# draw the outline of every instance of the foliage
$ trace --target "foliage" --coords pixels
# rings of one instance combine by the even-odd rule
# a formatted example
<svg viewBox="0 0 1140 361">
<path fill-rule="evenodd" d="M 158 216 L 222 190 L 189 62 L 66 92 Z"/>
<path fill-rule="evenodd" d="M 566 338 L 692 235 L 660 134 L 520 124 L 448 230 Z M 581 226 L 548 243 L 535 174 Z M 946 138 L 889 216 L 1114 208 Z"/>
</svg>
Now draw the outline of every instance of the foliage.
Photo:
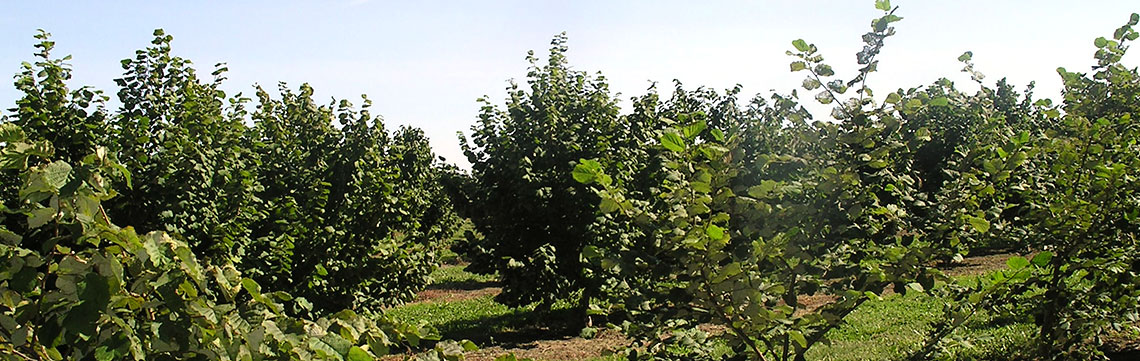
<svg viewBox="0 0 1140 361">
<path fill-rule="evenodd" d="M 960 92 L 949 80 L 941 79 L 932 86 L 893 93 L 889 97 L 897 99 L 896 104 L 927 102 L 945 99 L 944 105 L 923 107 L 903 106 L 903 136 L 921 141 L 914 152 L 910 168 L 918 182 L 914 202 L 909 206 L 916 228 L 920 228 L 941 250 L 938 258 L 943 261 L 958 260 L 967 253 L 1011 249 L 1026 249 L 1025 226 L 1015 193 L 1007 181 L 1026 159 L 1025 147 L 1032 132 L 1040 131 L 1033 125 L 1049 108 L 1034 104 L 1031 98 L 1031 86 L 1024 97 L 1020 97 L 1003 79 L 994 89 L 979 82 L 980 90 L 974 96 Z M 979 79 L 982 75 L 973 69 L 968 52 L 960 59 L 968 65 L 964 71 Z M 946 222 L 955 219 L 966 222 Z"/>
<path fill-rule="evenodd" d="M 1137 98 L 1140 81 L 1136 68 L 1128 69 L 1120 61 L 1128 47 L 1124 44 L 1140 36 L 1133 28 L 1140 20 L 1140 16 L 1133 14 L 1129 22 L 1115 32 L 1112 39 L 1097 38 L 1096 64 L 1092 77 L 1058 68 L 1065 83 L 1063 113 L 1053 111 L 1043 124 L 1043 130 L 1033 140 L 1026 168 L 1017 174 L 1015 187 L 1027 222 L 1029 246 L 1039 252 L 1029 259 L 1019 257 L 1009 260 L 1010 270 L 988 284 L 963 284 L 958 294 L 959 303 L 947 308 L 947 321 L 933 334 L 931 346 L 936 352 L 937 340 L 980 309 L 994 309 L 1009 313 L 1032 314 L 1038 327 L 1036 356 L 1064 359 L 1104 358 L 1102 346 L 1107 332 L 1137 331 L 1140 278 L 1138 274 L 1137 233 L 1140 208 L 1136 182 L 1140 151 L 1137 147 L 1140 131 L 1133 117 L 1140 108 Z"/>
<path fill-rule="evenodd" d="M 389 133 L 365 97 L 360 108 L 345 100 L 318 105 L 308 84 L 294 90 L 282 84 L 277 97 L 258 87 L 256 109 L 246 110 L 250 100 L 220 91 L 226 69 L 220 63 L 207 81 L 186 60 L 171 54 L 171 37 L 158 30 L 150 47 L 123 61 L 118 112 L 107 112 L 101 91 L 68 88 L 69 58 L 52 58 L 53 42 L 41 30 L 35 63 L 24 63 L 14 85 L 23 93 L 0 130 L 0 359 L 368 359 L 439 335 L 367 311 L 409 300 L 431 280 L 443 244 L 459 227 L 452 203 L 476 226 L 460 244 L 474 271 L 500 275 L 504 285 L 498 301 L 513 306 L 529 305 L 548 316 L 553 307 L 593 315 L 604 316 L 642 344 L 630 358 L 799 360 L 838 331 L 856 310 L 887 292 L 924 293 L 945 277 L 932 267 L 975 251 L 1008 248 L 1027 252 L 1008 261 L 1009 269 L 946 287 L 956 302 L 947 305 L 915 359 L 945 356 L 972 340 L 954 331 L 979 313 L 1014 319 L 1029 314 L 1037 325 L 1035 357 L 1100 358 L 1105 334 L 1139 331 L 1140 285 L 1137 232 L 1140 228 L 1138 95 L 1140 72 L 1120 63 L 1140 21 L 1136 14 L 1110 37 L 1095 39 L 1097 64 L 1090 75 L 1058 69 L 1065 84 L 1063 104 L 1033 99 L 1031 84 L 1021 95 L 1003 80 L 988 87 L 968 51 L 958 59 L 981 90 L 969 95 L 947 80 L 877 96 L 866 83 L 879 66 L 878 55 L 900 18 L 888 0 L 879 0 L 852 78 L 840 79 L 814 44 L 793 40 L 789 70 L 806 74 L 801 90 L 752 98 L 742 107 L 739 86 L 723 92 L 676 83 L 668 100 L 653 87 L 622 116 L 604 77 L 571 69 L 564 35 L 555 38 L 545 65 L 531 53 L 526 86 L 511 83 L 504 108 L 484 100 L 478 123 L 462 146 L 473 168 L 469 174 L 438 162 L 421 130 L 405 127 Z M 472 315 L 491 312 L 507 323 L 519 315 L 480 299 L 464 305 L 454 325 L 476 324 Z M 471 342 L 438 342 L 424 358 L 455 361 Z M 830 121 L 821 121 L 800 103 L 800 92 L 831 108 Z M 721 325 L 723 333 L 696 327 L 706 323 Z M 129 220 L 134 227 L 119 228 L 111 220 Z"/>
<path fill-rule="evenodd" d="M 219 88 L 226 70 L 220 63 L 209 81 L 200 80 L 190 61 L 170 54 L 172 37 L 157 29 L 150 47 L 121 62 L 126 74 L 117 80 L 122 108 L 109 118 L 100 108 L 89 115 L 86 109 L 99 95 L 85 88 L 68 95 L 64 82 L 71 71 L 62 61 L 49 58 L 52 43 L 41 33 L 41 60 L 34 68 L 28 65 L 16 85 L 27 93 L 14 122 L 29 129 L 31 134 L 47 138 L 73 160 L 102 144 L 119 157 L 136 180 L 132 185 L 119 180 L 116 187 L 123 195 L 106 201 L 111 218 L 128 219 L 141 230 L 162 230 L 190 244 L 195 254 L 214 266 L 231 263 L 256 280 L 305 298 L 323 313 L 358 306 L 374 307 L 406 300 L 425 285 L 440 241 L 450 236 L 457 222 L 439 182 L 434 157 L 421 130 L 402 128 L 393 137 L 384 130 L 378 118 L 353 110 L 348 102 L 322 108 L 312 105 L 310 89 L 292 96 L 296 106 L 281 106 L 262 91 L 254 128 L 246 127 L 246 98 L 226 96 Z M 54 102 L 36 102 L 40 98 L 62 100 Z"/>
<path fill-rule="evenodd" d="M 94 151 L 95 147 L 103 142 L 107 134 L 104 126 L 106 115 L 102 108 L 106 97 L 99 91 L 84 87 L 72 92 L 65 83 L 71 78 L 71 70 L 67 63 L 71 56 L 57 59 L 50 55 L 56 43 L 49 40 L 50 34 L 41 30 L 34 37 L 40 41 L 35 46 L 39 51 L 34 55 L 39 59 L 33 63 L 23 62 L 20 73 L 16 76 L 15 87 L 25 95 L 16 102 L 16 107 L 10 110 L 13 116 L 7 120 L 22 127 L 27 134 L 36 139 L 43 139 L 54 146 L 59 157 L 66 161 L 77 162 Z M 7 206 L 12 207 L 19 201 L 17 195 L 19 184 L 15 170 L 4 170 L 0 176 L 3 180 L 3 193 L 0 197 Z"/>
<path fill-rule="evenodd" d="M 570 69 L 566 60 L 565 35 L 554 38 L 547 63 L 540 67 L 532 52 L 529 56 L 528 90 L 512 83 L 505 111 L 484 101 L 479 123 L 472 128 L 471 145 L 463 138 L 464 151 L 472 165 L 471 178 L 464 184 L 459 177 L 452 187 L 465 197 L 464 214 L 472 220 L 483 239 L 469 239 L 466 244 L 468 256 L 472 261 L 471 269 L 487 273 L 498 272 L 503 283 L 503 292 L 497 299 L 511 306 L 538 303 L 547 307 L 557 300 L 577 295 L 583 306 L 598 289 L 597 280 L 583 264 L 580 256 L 584 248 L 599 237 L 594 229 L 596 197 L 588 187 L 577 182 L 570 175 L 578 159 L 602 157 L 633 166 L 643 166 L 643 141 L 647 140 L 642 128 L 652 125 L 619 118 L 616 100 L 610 95 L 605 78 Z"/>
<path fill-rule="evenodd" d="M 103 126 L 107 116 L 102 103 L 107 99 L 100 91 L 85 87 L 73 91 L 68 88 L 66 82 L 71 79 L 71 69 L 67 63 L 72 57 L 53 58 L 51 54 L 56 42 L 50 40 L 50 34 L 41 30 L 34 36 L 39 41 L 35 46 L 39 51 L 34 55 L 39 59 L 33 63 L 24 62 L 15 81 L 15 87 L 25 95 L 16 102 L 11 122 L 19 124 L 30 137 L 47 141 L 55 146 L 57 157 L 68 162 L 79 162 L 105 140 L 107 130 Z"/>
<path fill-rule="evenodd" d="M 365 98 L 363 109 L 357 112 L 347 100 L 321 107 L 312 100 L 312 88 L 304 84 L 297 94 L 281 85 L 281 99 L 273 99 L 263 90 L 258 90 L 259 106 L 254 114 L 255 152 L 260 159 L 259 180 L 264 188 L 256 196 L 271 206 L 253 228 L 254 245 L 242 265 L 257 279 L 278 288 L 287 289 L 313 302 L 317 309 L 326 311 L 354 307 L 374 307 L 409 300 L 427 284 L 439 247 L 459 225 L 442 188 L 431 151 L 421 131 L 409 127 L 396 132 L 394 139 L 384 129 L 380 119 L 369 114 L 370 101 Z M 334 121 L 344 126 L 337 130 Z"/>
<path fill-rule="evenodd" d="M 0 154 L 5 168 L 21 171 L 21 207 L 5 211 L 5 218 L 27 219 L 19 234 L 5 227 L 0 255 L 0 343 L 1 357 L 12 360 L 27 359 L 75 360 L 84 359 L 295 359 L 372 359 L 401 343 L 417 344 L 420 339 L 436 337 L 429 331 L 392 323 L 382 316 L 361 316 L 347 310 L 314 322 L 285 316 L 285 303 L 293 298 L 284 292 L 264 292 L 254 280 L 244 278 L 232 265 L 201 265 L 186 243 L 158 231 L 140 236 L 131 227 L 121 228 L 112 224 L 100 203 L 114 196 L 110 179 L 124 174 L 112 155 L 100 147 L 77 164 L 52 159 L 54 149 L 44 140 L 26 140 L 23 130 L 7 122 L 0 127 L 4 148 Z"/>
<path fill-rule="evenodd" d="M 123 106 L 107 125 L 116 131 L 107 141 L 108 147 L 122 158 L 126 167 L 139 180 L 129 187 L 122 183 L 117 186 L 123 194 L 109 203 L 109 212 L 115 219 L 131 219 L 133 226 L 147 230 L 163 230 L 189 243 L 194 251 L 208 263 L 215 264 L 241 260 L 250 241 L 250 225 L 262 215 L 257 209 L 261 205 L 254 194 L 260 187 L 255 176 L 258 163 L 252 153 L 244 121 L 243 99 L 227 98 L 219 88 L 225 68 L 219 65 L 211 82 L 200 81 L 189 60 L 171 55 L 171 36 L 157 29 L 151 47 L 137 51 L 134 59 L 124 59 L 121 64 L 126 73 L 115 82 L 121 87 L 117 95 Z"/>
<path fill-rule="evenodd" d="M 710 321 L 727 327 L 722 337 L 739 358 L 798 360 L 865 301 L 875 299 L 891 285 L 896 292 L 929 290 L 941 273 L 929 266 L 937 256 L 958 251 L 935 239 L 988 231 L 986 212 L 998 207 L 978 190 L 991 189 L 1024 159 L 988 146 L 952 145 L 957 167 L 938 165 L 921 175 L 912 170 L 932 135 L 924 122 L 910 120 L 951 104 L 945 87 L 888 94 L 883 104 L 876 104 L 865 79 L 877 69 L 877 55 L 898 19 L 888 2 L 877 3 L 883 15 L 873 21 L 857 59 L 862 68 L 851 81 L 840 81 L 814 45 L 797 39 L 791 71 L 808 71 L 804 86 L 822 104 L 837 103 L 831 115 L 841 122 L 805 124 L 812 116 L 796 103 L 797 94 L 754 100 L 750 111 L 736 111 L 732 91 L 725 100 L 705 95 L 705 107 L 674 106 L 656 114 L 676 114 L 677 126 L 660 134 L 662 168 L 650 178 L 660 181 L 654 192 L 628 192 L 625 179 L 634 178 L 620 170 L 612 171 L 595 161 L 583 160 L 573 173 L 578 181 L 598 184 L 599 211 L 616 222 L 637 225 L 643 237 L 618 248 L 587 248 L 582 256 L 597 260 L 604 268 L 624 270 L 613 283 L 627 287 L 612 302 L 610 311 L 626 315 L 626 332 L 648 342 L 645 356 L 667 357 L 678 336 L 662 337 L 671 333 L 699 337 L 694 325 Z M 938 172 L 949 167 L 958 178 L 951 182 L 931 176 L 934 186 L 924 189 L 919 176 Z M 685 357 L 718 358 L 726 356 L 713 348 L 699 348 Z M 916 210 L 929 208 L 927 200 L 953 205 L 917 218 Z M 969 110 L 980 119 L 991 119 L 992 107 L 978 106 Z M 1002 166 L 982 169 L 976 164 L 1000 161 Z M 927 231 L 921 222 L 940 226 L 939 233 Z M 1005 127 L 995 127 L 984 134 L 1003 134 Z M 963 103 L 975 100 L 960 96 Z"/>
</svg>

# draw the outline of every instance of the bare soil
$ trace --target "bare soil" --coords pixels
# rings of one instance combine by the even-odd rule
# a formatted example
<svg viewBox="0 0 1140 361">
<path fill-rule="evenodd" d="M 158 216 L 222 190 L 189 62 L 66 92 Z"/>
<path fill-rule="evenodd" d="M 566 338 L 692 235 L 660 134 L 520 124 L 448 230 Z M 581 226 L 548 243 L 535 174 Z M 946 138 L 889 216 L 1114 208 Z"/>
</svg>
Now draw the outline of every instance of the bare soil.
<svg viewBox="0 0 1140 361">
<path fill-rule="evenodd" d="M 942 267 L 942 271 L 948 275 L 954 277 L 961 276 L 976 275 L 995 270 L 1006 268 L 1006 261 L 1016 255 L 1009 253 L 996 254 L 968 257 L 959 262 L 950 264 Z"/>
<path fill-rule="evenodd" d="M 532 358 L 538 360 L 560 361 L 569 360 L 583 360 L 611 354 L 628 345 L 628 341 L 619 331 L 604 329 L 598 332 L 593 339 L 586 339 L 579 337 L 565 337 L 557 339 L 537 340 L 528 343 L 487 347 L 465 354 L 467 360 L 477 361 L 492 360 L 499 356 L 509 353 L 514 353 L 517 358 Z"/>
<path fill-rule="evenodd" d="M 465 289 L 430 288 L 420 292 L 412 303 L 437 302 L 450 302 L 459 301 L 482 297 L 488 295 L 496 295 L 501 292 L 501 287 L 487 287 L 483 288 L 467 290 Z"/>
</svg>

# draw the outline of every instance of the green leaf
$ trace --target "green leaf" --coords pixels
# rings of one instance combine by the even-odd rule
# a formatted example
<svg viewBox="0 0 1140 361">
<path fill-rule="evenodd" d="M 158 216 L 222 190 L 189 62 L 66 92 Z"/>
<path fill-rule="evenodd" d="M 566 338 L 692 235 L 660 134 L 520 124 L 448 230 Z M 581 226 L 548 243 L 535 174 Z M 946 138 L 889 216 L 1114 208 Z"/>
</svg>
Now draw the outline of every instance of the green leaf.
<svg viewBox="0 0 1140 361">
<path fill-rule="evenodd" d="M 797 61 L 790 63 L 790 71 L 795 72 L 807 69 L 807 65 L 806 62 L 802 61 Z"/>
<path fill-rule="evenodd" d="M 604 213 L 611 213 L 621 208 L 617 202 L 610 198 L 605 198 L 600 202 L 599 209 Z"/>
<path fill-rule="evenodd" d="M 885 103 L 892 104 L 896 104 L 901 101 L 901 97 L 899 94 L 895 93 L 889 93 L 885 99 Z"/>
<path fill-rule="evenodd" d="M 990 224 L 985 218 L 971 216 L 967 216 L 967 220 L 970 224 L 977 232 L 982 233 L 987 233 L 990 228 Z"/>
<path fill-rule="evenodd" d="M 1019 256 L 1015 256 L 1008 259 L 1006 263 L 1009 268 L 1013 270 L 1018 270 L 1026 267 L 1030 265 L 1030 261 L 1023 257 Z"/>
<path fill-rule="evenodd" d="M 709 225 L 705 230 L 706 235 L 711 239 L 716 240 L 724 239 L 725 233 L 724 229 L 716 225 Z"/>
<path fill-rule="evenodd" d="M 821 76 L 831 76 L 835 75 L 833 68 L 828 65 L 824 64 L 818 64 L 815 68 L 815 72 Z"/>
<path fill-rule="evenodd" d="M 742 270 L 741 264 L 738 262 L 732 262 L 722 268 L 719 272 L 721 276 L 726 278 L 734 276 L 740 274 Z"/>
<path fill-rule="evenodd" d="M 694 181 L 690 183 L 690 188 L 694 191 L 700 193 L 711 193 L 711 186 L 709 183 L 700 181 Z"/>
<path fill-rule="evenodd" d="M 113 349 L 109 349 L 105 346 L 101 346 L 95 349 L 94 356 L 97 361 L 110 361 L 115 359 L 116 353 Z"/>
<path fill-rule="evenodd" d="M 357 346 L 352 346 L 347 353 L 347 361 L 372 361 L 377 358 L 374 357 L 365 350 Z"/>
<path fill-rule="evenodd" d="M 595 245 L 588 245 L 582 248 L 582 256 L 587 259 L 596 258 L 602 256 L 602 254 Z"/>
<path fill-rule="evenodd" d="M 722 142 L 722 144 L 725 140 L 725 137 L 723 132 L 719 129 L 713 128 L 710 132 L 710 133 L 717 142 Z"/>
<path fill-rule="evenodd" d="M 124 166 L 115 162 L 111 167 L 119 172 L 120 175 L 123 176 L 126 183 L 127 188 L 133 188 L 131 175 L 128 169 Z"/>
<path fill-rule="evenodd" d="M 963 53 L 963 54 L 959 56 L 957 60 L 960 62 L 964 62 L 969 61 L 972 59 L 972 53 L 971 51 L 967 51 Z"/>
<path fill-rule="evenodd" d="M 930 130 L 926 127 L 921 127 L 923 128 L 918 129 L 915 134 L 916 138 L 923 141 L 931 141 L 932 139 L 932 134 Z"/>
<path fill-rule="evenodd" d="M 476 351 L 479 349 L 477 345 L 473 342 L 469 340 L 463 340 L 459 342 L 460 345 L 464 351 Z"/>
<path fill-rule="evenodd" d="M 807 341 L 804 335 L 800 331 L 796 330 L 788 330 L 788 337 L 799 345 L 801 349 L 807 347 Z"/>
<path fill-rule="evenodd" d="M 583 339 L 593 339 L 597 334 L 598 329 L 596 328 L 590 327 L 586 327 L 581 329 L 579 333 L 579 337 Z"/>
<path fill-rule="evenodd" d="M 1021 131 L 1015 136 L 1010 139 L 1018 145 L 1022 145 L 1028 143 L 1030 139 L 1030 134 L 1026 131 Z"/>
<path fill-rule="evenodd" d="M 815 98 L 819 103 L 824 104 L 830 104 L 834 99 L 829 92 L 825 91 L 822 91 L 817 94 L 816 94 Z"/>
<path fill-rule="evenodd" d="M 578 165 L 576 165 L 572 172 L 573 178 L 577 181 L 584 184 L 590 184 L 595 181 L 602 166 L 596 160 L 590 159 L 581 159 Z"/>
<path fill-rule="evenodd" d="M 678 134 L 671 132 L 667 132 L 661 136 L 660 140 L 662 145 L 667 149 L 676 152 L 681 152 L 685 150 L 685 143 Z"/>
<path fill-rule="evenodd" d="M 23 237 L 3 227 L 0 227 L 0 239 L 10 245 L 15 245 L 22 241 Z"/>
<path fill-rule="evenodd" d="M 932 99 L 929 103 L 929 105 L 934 106 L 948 106 L 949 104 L 949 99 L 945 97 L 940 97 Z"/>
<path fill-rule="evenodd" d="M 9 339 L 13 346 L 20 347 L 26 344 L 29 335 L 30 327 L 26 326 L 21 326 L 16 328 L 12 332 Z"/>
<path fill-rule="evenodd" d="M 707 126 L 706 122 L 702 120 L 685 127 L 682 130 L 684 134 L 684 139 L 691 140 L 698 136 Z"/>
<path fill-rule="evenodd" d="M 759 198 L 764 198 L 769 196 L 769 194 L 777 188 L 778 184 L 776 181 L 768 180 L 764 180 L 758 185 L 750 187 L 746 190 L 750 197 Z"/>
<path fill-rule="evenodd" d="M 882 18 L 874 20 L 872 26 L 875 32 L 882 32 L 888 29 L 889 23 L 888 19 L 885 16 Z"/>
<path fill-rule="evenodd" d="M 241 283 L 243 287 L 253 298 L 258 299 L 262 298 L 261 290 L 261 286 L 257 282 L 252 279 L 248 278 L 243 278 Z"/>
<path fill-rule="evenodd" d="M 1106 38 L 1102 37 L 1099 37 L 1094 40 L 1094 45 L 1098 48 L 1103 48 L 1107 46 L 1108 42 Z"/>
<path fill-rule="evenodd" d="M 55 219 L 55 215 L 57 214 L 57 210 L 51 207 L 46 207 L 33 210 L 29 215 L 27 220 L 30 228 L 34 229 L 42 226 Z"/>
<path fill-rule="evenodd" d="M 1046 267 L 1050 263 L 1054 256 L 1053 252 L 1047 251 L 1041 251 L 1032 258 L 1030 262 L 1035 265 L 1039 267 Z"/>
<path fill-rule="evenodd" d="M 814 90 L 819 88 L 819 87 L 823 85 L 817 80 L 809 76 L 809 77 L 805 78 L 802 84 L 802 87 L 807 90 Z"/>
<path fill-rule="evenodd" d="M 307 338 L 309 348 L 315 351 L 319 358 L 324 359 L 343 359 L 335 348 L 318 338 L 314 337 Z"/>
<path fill-rule="evenodd" d="M 875 8 L 879 10 L 886 11 L 890 11 L 891 7 L 890 0 L 877 0 L 875 3 Z"/>
<path fill-rule="evenodd" d="M 72 168 L 69 164 L 63 161 L 55 161 L 44 167 L 44 177 L 48 184 L 56 190 L 66 185 L 71 172 Z"/>
<path fill-rule="evenodd" d="M 792 44 L 798 51 L 802 52 L 806 52 L 810 50 L 810 46 L 802 39 L 797 39 L 792 42 Z"/>
<path fill-rule="evenodd" d="M 18 142 L 22 142 L 26 140 L 26 135 L 20 127 L 12 123 L 2 123 L 0 126 L 0 142 L 8 144 Z"/>
</svg>

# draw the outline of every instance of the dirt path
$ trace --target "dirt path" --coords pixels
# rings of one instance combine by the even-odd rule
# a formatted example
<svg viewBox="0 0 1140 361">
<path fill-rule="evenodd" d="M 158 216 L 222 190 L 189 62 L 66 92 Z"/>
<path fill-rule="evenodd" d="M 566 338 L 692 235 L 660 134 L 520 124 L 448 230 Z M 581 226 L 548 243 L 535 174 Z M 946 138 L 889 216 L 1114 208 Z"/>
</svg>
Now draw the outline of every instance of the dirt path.
<svg viewBox="0 0 1140 361">
<path fill-rule="evenodd" d="M 593 339 L 584 339 L 580 337 L 566 337 L 561 339 L 547 340 L 538 340 L 523 344 L 517 344 L 509 347 L 499 346 L 485 347 L 465 355 L 467 360 L 477 361 L 492 360 L 499 356 L 509 353 L 514 353 L 518 359 L 529 358 L 546 361 L 583 360 L 599 357 L 612 353 L 628 345 L 628 341 L 619 331 L 603 329 Z"/>
<path fill-rule="evenodd" d="M 491 295 L 496 295 L 501 292 L 501 288 L 492 286 L 488 287 L 468 290 L 464 289 L 449 289 L 443 288 L 431 289 L 427 289 L 417 294 L 416 299 L 411 303 L 438 302 L 452 302 L 466 300 Z"/>
<path fill-rule="evenodd" d="M 974 275 L 980 274 L 994 270 L 1007 268 L 1006 261 L 1015 255 L 1010 253 L 1001 253 L 997 254 L 969 257 L 966 258 L 961 262 L 942 268 L 943 272 L 952 277 Z"/>
</svg>

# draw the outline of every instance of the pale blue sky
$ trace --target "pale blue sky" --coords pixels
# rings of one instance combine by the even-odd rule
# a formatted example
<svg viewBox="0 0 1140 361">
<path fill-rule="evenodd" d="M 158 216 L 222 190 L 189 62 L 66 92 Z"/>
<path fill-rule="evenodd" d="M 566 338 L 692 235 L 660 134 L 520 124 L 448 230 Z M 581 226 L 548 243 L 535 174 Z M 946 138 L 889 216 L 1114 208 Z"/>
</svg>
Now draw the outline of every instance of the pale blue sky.
<svg viewBox="0 0 1140 361">
<path fill-rule="evenodd" d="M 505 97 L 506 79 L 525 77 L 527 49 L 544 55 L 552 36 L 566 30 L 570 39 L 570 62 L 576 69 L 602 72 L 624 99 L 643 93 L 652 80 L 666 85 L 676 78 L 693 87 L 701 85 L 722 89 L 741 83 L 747 96 L 775 89 L 785 93 L 798 86 L 804 75 L 788 73 L 790 42 L 798 37 L 817 44 L 841 77 L 849 78 L 865 31 L 877 13 L 871 0 L 739 1 L 389 1 L 372 0 L 306 1 L 1 1 L 0 8 L 0 74 L 16 74 L 22 61 L 32 60 L 35 28 L 53 33 L 58 55 L 73 54 L 74 86 L 91 85 L 114 95 L 114 78 L 120 75 L 119 60 L 148 45 L 153 28 L 163 28 L 174 37 L 174 53 L 193 60 L 204 74 L 218 62 L 227 62 L 230 70 L 226 91 L 251 93 L 255 82 L 275 90 L 277 81 L 312 84 L 319 99 L 346 98 L 355 101 L 367 93 L 391 129 L 405 123 L 425 129 L 439 155 L 465 166 L 454 134 L 475 123 L 478 106 L 474 99 L 486 95 L 498 102 Z M 924 85 L 946 75 L 963 87 L 970 82 L 955 59 L 964 51 L 972 49 L 977 67 L 991 83 L 1004 76 L 1020 86 L 1036 79 L 1039 95 L 1056 97 L 1060 84 L 1054 69 L 1059 66 L 1084 71 L 1092 64 L 1093 38 L 1109 35 L 1134 12 L 1140 12 L 1140 1 L 977 1 L 973 0 L 939 1 L 895 0 L 903 19 L 881 56 L 880 71 L 868 81 L 881 94 L 897 88 Z M 0 105 L 7 110 L 19 95 L 11 85 L 0 86 Z"/>
</svg>

